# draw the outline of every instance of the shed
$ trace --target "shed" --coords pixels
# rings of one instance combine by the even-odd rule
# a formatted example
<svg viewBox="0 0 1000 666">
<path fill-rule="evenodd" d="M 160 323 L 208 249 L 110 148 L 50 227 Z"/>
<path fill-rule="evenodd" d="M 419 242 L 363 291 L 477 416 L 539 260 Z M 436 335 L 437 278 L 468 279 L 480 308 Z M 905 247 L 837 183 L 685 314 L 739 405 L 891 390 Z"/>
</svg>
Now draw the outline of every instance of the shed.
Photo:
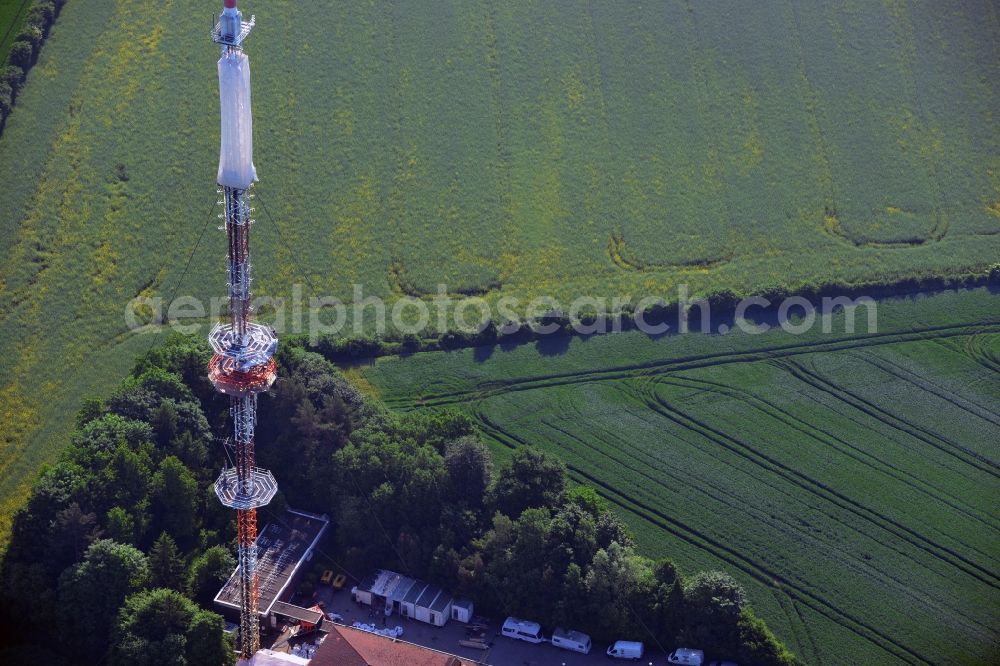
<svg viewBox="0 0 1000 666">
<path fill-rule="evenodd" d="M 361 581 L 352 591 L 354 597 L 358 602 L 376 607 L 389 607 L 403 616 L 415 619 L 437 626 L 443 626 L 452 616 L 452 597 L 437 586 L 387 570 L 376 570 Z"/>
<path fill-rule="evenodd" d="M 412 579 L 392 571 L 379 569 L 364 578 L 352 591 L 356 600 L 362 604 L 378 606 L 393 605 L 394 609 L 399 610 L 399 603 L 416 581 Z"/>
<path fill-rule="evenodd" d="M 410 588 L 401 603 L 401 614 L 405 617 L 415 617 L 415 605 L 417 600 L 426 588 L 427 584 L 420 581 L 414 581 L 414 583 Z"/>
<path fill-rule="evenodd" d="M 415 619 L 437 626 L 443 626 L 450 616 L 451 602 L 451 597 L 445 593 L 438 587 L 434 585 L 428 585 L 415 603 L 414 614 Z"/>
<path fill-rule="evenodd" d="M 272 609 L 272 617 L 280 617 L 298 621 L 306 631 L 314 629 L 320 624 L 324 616 L 323 612 L 316 607 L 307 609 L 289 603 L 278 601 L 273 604 Z"/>
<path fill-rule="evenodd" d="M 474 606 L 472 601 L 468 599 L 459 599 L 452 602 L 451 618 L 459 622 L 468 623 L 472 622 L 474 614 Z"/>
<path fill-rule="evenodd" d="M 434 600 L 429 608 L 429 622 L 437 626 L 442 626 L 447 622 L 450 617 L 453 600 L 451 596 L 442 590 Z"/>
</svg>

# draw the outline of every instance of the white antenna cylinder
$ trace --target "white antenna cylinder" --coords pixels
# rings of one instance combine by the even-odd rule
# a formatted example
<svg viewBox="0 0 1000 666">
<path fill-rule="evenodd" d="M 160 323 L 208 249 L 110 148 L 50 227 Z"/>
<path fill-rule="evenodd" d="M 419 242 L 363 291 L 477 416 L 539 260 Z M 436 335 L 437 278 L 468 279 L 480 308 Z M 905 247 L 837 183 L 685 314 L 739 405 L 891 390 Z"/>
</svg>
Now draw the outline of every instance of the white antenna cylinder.
<svg viewBox="0 0 1000 666">
<path fill-rule="evenodd" d="M 219 84 L 221 108 L 221 133 L 220 158 L 217 179 L 219 185 L 246 190 L 257 178 L 252 156 L 252 122 L 250 69 L 247 54 L 237 50 L 232 50 L 223 54 L 218 63 Z"/>
</svg>

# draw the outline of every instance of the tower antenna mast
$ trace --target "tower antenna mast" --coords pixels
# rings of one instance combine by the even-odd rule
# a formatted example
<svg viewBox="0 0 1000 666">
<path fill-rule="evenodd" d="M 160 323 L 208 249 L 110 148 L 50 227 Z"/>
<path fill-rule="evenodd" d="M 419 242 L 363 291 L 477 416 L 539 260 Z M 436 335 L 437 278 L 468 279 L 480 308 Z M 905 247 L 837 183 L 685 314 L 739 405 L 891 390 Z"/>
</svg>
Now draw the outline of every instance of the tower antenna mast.
<svg viewBox="0 0 1000 666">
<path fill-rule="evenodd" d="M 277 337 L 271 328 L 251 321 L 250 293 L 251 271 L 249 238 L 251 225 L 250 188 L 257 179 L 252 159 L 252 129 L 249 61 L 241 45 L 255 25 L 254 16 L 245 22 L 235 0 L 224 0 L 224 9 L 215 24 L 210 37 L 222 48 L 218 66 L 221 118 L 221 145 L 217 182 L 220 187 L 228 246 L 229 321 L 215 325 L 208 338 L 214 352 L 208 367 L 208 376 L 216 390 L 229 396 L 234 429 L 235 467 L 223 469 L 213 489 L 223 505 L 237 511 L 238 565 L 241 615 L 239 641 L 240 663 L 246 664 L 259 649 L 258 586 L 256 540 L 257 530 L 256 509 L 269 503 L 278 489 L 272 473 L 255 465 L 254 432 L 258 394 L 268 389 L 276 379 L 276 365 L 273 358 L 277 348 Z"/>
</svg>

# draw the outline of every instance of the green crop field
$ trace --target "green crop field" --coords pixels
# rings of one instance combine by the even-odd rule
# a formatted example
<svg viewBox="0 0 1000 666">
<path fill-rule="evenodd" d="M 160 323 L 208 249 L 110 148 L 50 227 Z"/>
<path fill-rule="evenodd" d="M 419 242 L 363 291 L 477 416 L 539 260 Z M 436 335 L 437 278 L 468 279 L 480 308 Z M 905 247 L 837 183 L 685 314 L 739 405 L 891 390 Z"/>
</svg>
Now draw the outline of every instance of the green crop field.
<svg viewBox="0 0 1000 666">
<path fill-rule="evenodd" d="M 0 0 L 0 64 L 5 61 L 16 36 L 23 25 L 28 11 L 31 5 L 31 0 Z"/>
<path fill-rule="evenodd" d="M 460 408 L 475 417 L 499 454 L 523 443 L 553 452 L 566 462 L 575 481 L 590 484 L 624 513 L 647 554 L 674 558 L 687 572 L 714 567 L 735 572 L 747 586 L 753 603 L 780 636 L 809 664 L 991 663 L 1000 652 L 1000 512 L 996 500 L 1000 474 L 1000 313 L 998 296 L 980 290 L 879 304 L 877 334 L 860 327 L 850 336 L 835 317 L 831 333 L 706 336 L 698 334 L 650 338 L 638 332 L 573 340 L 567 344 L 423 353 L 406 358 L 389 357 L 353 372 L 359 383 L 397 409 Z"/>
<path fill-rule="evenodd" d="M 1000 146 L 994 109 L 1000 108 L 997 11 L 993 2 L 882 4 L 850 0 L 812 8 L 793 3 L 433 2 L 247 2 L 240 5 L 259 19 L 247 46 L 253 67 L 258 218 L 254 247 L 257 293 L 285 297 L 296 280 L 347 299 L 355 281 L 376 296 L 426 295 L 444 282 L 452 292 L 482 293 L 493 303 L 502 296 L 671 295 L 680 282 L 701 294 L 721 289 L 794 288 L 825 282 L 858 283 L 984 271 L 1000 250 Z M 223 295 L 223 240 L 213 227 L 218 131 L 216 48 L 208 39 L 211 4 L 182 0 L 143 3 L 109 0 L 71 0 L 63 10 L 0 138 L 0 358 L 0 541 L 38 466 L 53 459 L 84 396 L 109 392 L 151 337 L 129 333 L 122 312 L 133 296 Z"/>
</svg>

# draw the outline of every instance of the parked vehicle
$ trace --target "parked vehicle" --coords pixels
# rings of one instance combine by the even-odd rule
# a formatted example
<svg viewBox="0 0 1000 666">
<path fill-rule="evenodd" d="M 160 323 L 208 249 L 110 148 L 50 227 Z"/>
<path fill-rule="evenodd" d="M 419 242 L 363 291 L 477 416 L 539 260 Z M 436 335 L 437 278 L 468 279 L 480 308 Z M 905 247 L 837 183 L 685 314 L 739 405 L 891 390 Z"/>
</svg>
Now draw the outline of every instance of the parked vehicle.
<svg viewBox="0 0 1000 666">
<path fill-rule="evenodd" d="M 669 664 L 678 664 L 686 666 L 702 666 L 704 659 L 704 652 L 700 650 L 685 648 L 678 648 L 669 654 L 667 660 Z"/>
<path fill-rule="evenodd" d="M 580 632 L 560 628 L 556 628 L 553 632 L 551 640 L 553 645 L 561 648 L 578 652 L 585 654 L 589 654 L 592 644 L 589 636 Z"/>
<path fill-rule="evenodd" d="M 624 641 L 616 641 L 613 645 L 609 647 L 606 653 L 609 657 L 624 659 L 628 659 L 637 660 L 643 657 L 644 650 L 644 646 L 642 642 Z"/>
<path fill-rule="evenodd" d="M 503 624 L 501 632 L 503 636 L 532 643 L 540 643 L 546 640 L 542 635 L 541 631 L 541 627 L 538 623 L 519 619 L 512 617 L 508 617 Z"/>
<path fill-rule="evenodd" d="M 325 585 L 330 584 L 333 577 L 333 570 L 325 570 L 322 575 L 320 582 Z"/>
<path fill-rule="evenodd" d="M 341 590 L 344 586 L 346 582 L 347 578 L 344 574 L 339 574 L 334 577 L 332 582 L 332 586 L 334 590 Z"/>
</svg>

